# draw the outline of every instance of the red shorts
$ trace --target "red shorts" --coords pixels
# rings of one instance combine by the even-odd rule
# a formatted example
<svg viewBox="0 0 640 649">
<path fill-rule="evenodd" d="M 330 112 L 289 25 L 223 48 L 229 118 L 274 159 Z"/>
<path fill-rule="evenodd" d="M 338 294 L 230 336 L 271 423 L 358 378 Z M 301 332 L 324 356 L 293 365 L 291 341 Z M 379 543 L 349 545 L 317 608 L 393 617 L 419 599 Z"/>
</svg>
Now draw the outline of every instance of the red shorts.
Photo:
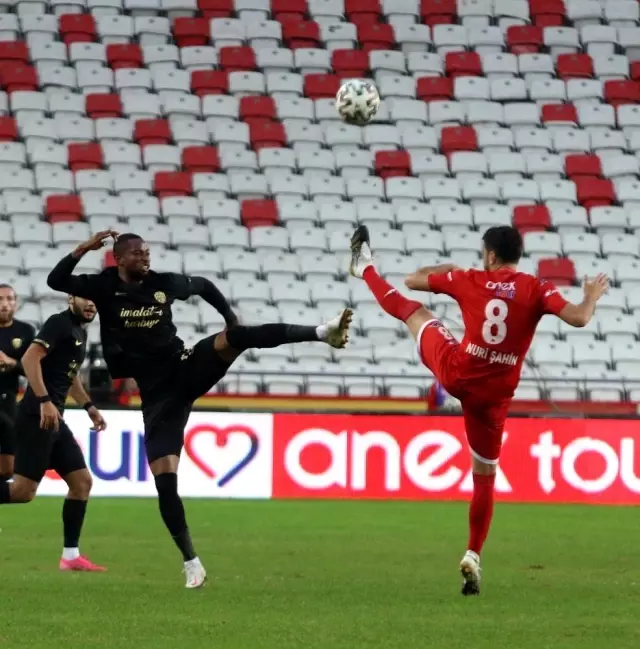
<svg viewBox="0 0 640 649">
<path fill-rule="evenodd" d="M 474 394 L 474 385 L 462 376 L 460 370 L 460 344 L 446 327 L 438 320 L 434 319 L 425 323 L 418 333 L 417 340 L 419 356 L 424 365 L 429 368 L 446 391 L 461 402 L 465 424 L 466 434 L 472 456 L 481 461 L 490 464 L 497 464 L 501 450 L 503 430 L 509 407 L 510 400 L 501 400 L 492 402 L 484 395 Z"/>
</svg>

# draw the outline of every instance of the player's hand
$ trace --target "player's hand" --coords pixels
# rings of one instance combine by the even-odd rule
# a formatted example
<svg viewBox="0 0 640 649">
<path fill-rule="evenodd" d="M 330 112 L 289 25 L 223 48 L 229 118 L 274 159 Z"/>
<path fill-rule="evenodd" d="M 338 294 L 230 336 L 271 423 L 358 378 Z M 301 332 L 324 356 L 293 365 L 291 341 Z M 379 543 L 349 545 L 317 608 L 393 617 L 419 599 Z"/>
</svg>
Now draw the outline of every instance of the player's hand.
<svg viewBox="0 0 640 649">
<path fill-rule="evenodd" d="M 10 357 L 5 353 L 2 351 L 0 351 L 0 365 L 8 366 L 9 367 L 13 366 L 16 362 L 15 360 Z"/>
<path fill-rule="evenodd" d="M 115 241 L 119 235 L 119 233 L 111 229 L 96 233 L 89 239 L 77 247 L 77 251 L 83 254 L 90 251 L 98 250 L 105 246 L 107 239 L 111 238 Z"/>
<path fill-rule="evenodd" d="M 609 280 L 606 274 L 600 272 L 596 278 L 592 280 L 585 276 L 584 281 L 584 287 L 583 287 L 585 298 L 596 303 L 606 292 L 607 294 L 609 287 Z"/>
<path fill-rule="evenodd" d="M 93 424 L 93 428 L 96 432 L 100 432 L 106 429 L 107 425 L 106 421 L 99 410 L 93 405 L 87 412 Z"/>
<path fill-rule="evenodd" d="M 52 430 L 57 432 L 59 428 L 59 422 L 62 418 L 58 410 L 52 402 L 45 402 L 40 405 L 40 412 L 41 416 L 40 421 L 40 428 L 47 430 Z"/>
</svg>

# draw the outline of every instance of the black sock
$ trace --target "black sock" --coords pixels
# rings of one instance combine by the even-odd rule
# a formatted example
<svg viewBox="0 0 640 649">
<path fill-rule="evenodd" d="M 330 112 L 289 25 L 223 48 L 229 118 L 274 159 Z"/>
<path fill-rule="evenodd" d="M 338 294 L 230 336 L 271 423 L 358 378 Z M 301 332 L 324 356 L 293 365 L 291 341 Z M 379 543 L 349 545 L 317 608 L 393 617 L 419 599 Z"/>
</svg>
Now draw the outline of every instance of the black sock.
<svg viewBox="0 0 640 649">
<path fill-rule="evenodd" d="M 3 481 L 0 484 L 0 504 L 10 504 L 11 500 L 10 499 L 10 487 L 9 482 Z"/>
<path fill-rule="evenodd" d="M 159 505 L 161 516 L 175 543 L 182 553 L 184 561 L 190 561 L 196 557 L 186 520 L 184 507 L 181 499 L 178 494 L 177 473 L 164 473 L 154 477 L 158 495 Z"/>
<path fill-rule="evenodd" d="M 75 500 L 66 498 L 64 502 L 62 511 L 64 546 L 66 548 L 77 548 L 79 545 L 79 540 L 86 512 L 87 505 L 87 501 L 83 500 Z"/>
<path fill-rule="evenodd" d="M 319 340 L 315 326 L 307 326 L 282 323 L 275 323 L 256 326 L 236 326 L 226 331 L 226 337 L 230 346 L 239 351 L 243 351 L 250 348 L 271 348 L 290 343 L 310 342 Z"/>
</svg>

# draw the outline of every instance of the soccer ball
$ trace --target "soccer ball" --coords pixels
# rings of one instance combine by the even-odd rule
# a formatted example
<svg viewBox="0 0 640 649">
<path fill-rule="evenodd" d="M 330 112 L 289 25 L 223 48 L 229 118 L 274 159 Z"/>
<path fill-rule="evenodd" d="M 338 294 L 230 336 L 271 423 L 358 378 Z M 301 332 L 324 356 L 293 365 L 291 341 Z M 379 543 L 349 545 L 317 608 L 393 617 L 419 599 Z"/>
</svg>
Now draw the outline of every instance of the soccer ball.
<svg viewBox="0 0 640 649">
<path fill-rule="evenodd" d="M 374 117 L 378 110 L 380 103 L 380 97 L 376 87 L 372 82 L 365 80 L 351 79 L 342 84 L 336 96 L 336 108 L 341 118 L 349 124 L 362 125 L 366 124 Z"/>
</svg>

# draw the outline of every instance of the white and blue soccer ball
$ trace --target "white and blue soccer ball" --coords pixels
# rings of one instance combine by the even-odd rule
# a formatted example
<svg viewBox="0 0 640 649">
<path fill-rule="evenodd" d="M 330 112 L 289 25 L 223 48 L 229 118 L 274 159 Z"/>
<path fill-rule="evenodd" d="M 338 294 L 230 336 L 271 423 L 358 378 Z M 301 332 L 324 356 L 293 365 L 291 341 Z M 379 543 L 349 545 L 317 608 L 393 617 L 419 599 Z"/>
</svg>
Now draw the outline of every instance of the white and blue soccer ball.
<svg viewBox="0 0 640 649">
<path fill-rule="evenodd" d="M 371 121 L 376 114 L 380 105 L 380 96 L 377 87 L 371 81 L 359 79 L 352 79 L 344 82 L 338 91 L 336 98 L 336 108 L 341 118 L 348 124 L 363 125 Z"/>
</svg>

